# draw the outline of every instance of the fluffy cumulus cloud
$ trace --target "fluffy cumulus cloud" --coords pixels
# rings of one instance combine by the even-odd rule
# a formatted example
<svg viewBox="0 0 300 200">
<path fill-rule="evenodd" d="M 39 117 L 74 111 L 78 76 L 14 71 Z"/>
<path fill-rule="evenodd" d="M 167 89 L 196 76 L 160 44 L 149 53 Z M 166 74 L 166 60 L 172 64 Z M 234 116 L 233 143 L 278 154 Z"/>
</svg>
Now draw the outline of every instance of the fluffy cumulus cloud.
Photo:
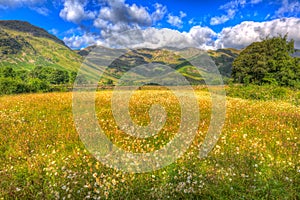
<svg viewBox="0 0 300 200">
<path fill-rule="evenodd" d="M 203 49 L 214 49 L 214 39 L 217 35 L 214 31 L 207 27 L 196 26 L 191 28 L 189 32 L 179 32 L 181 31 L 166 28 L 160 29 L 155 28 L 151 27 L 143 30 L 134 30 L 122 33 L 117 36 L 113 36 L 107 40 L 98 41 L 98 45 L 99 44 L 111 47 L 115 47 L 138 48 L 150 48 L 173 47 L 180 48 L 191 47 L 195 47 Z"/>
<path fill-rule="evenodd" d="M 113 1 L 108 1 L 106 6 L 102 6 L 100 10 L 99 14 L 97 18 L 94 22 L 94 26 L 101 30 L 101 35 L 106 38 L 125 31 L 132 30 L 149 27 L 156 23 L 157 21 L 162 20 L 167 12 L 167 8 L 160 4 L 154 4 L 155 11 L 151 14 L 146 7 L 140 6 L 133 4 L 131 5 L 127 4 L 122 0 L 115 0 Z"/>
<path fill-rule="evenodd" d="M 100 42 L 99 37 L 91 34 L 84 33 L 83 35 L 78 35 L 76 36 L 74 35 L 70 37 L 64 37 L 63 41 L 64 41 L 66 45 L 67 45 L 71 48 L 76 49 L 80 49 L 80 48 L 89 46 L 97 44 Z"/>
<path fill-rule="evenodd" d="M 86 11 L 85 8 L 88 2 L 85 0 L 65 0 L 64 4 L 64 8 L 62 9 L 60 13 L 60 17 L 67 21 L 69 21 L 75 23 L 80 23 L 82 20 L 93 19 L 95 18 L 97 13 L 93 11 Z"/>
<path fill-rule="evenodd" d="M 216 47 L 219 48 L 231 47 L 236 48 L 243 48 L 249 45 L 253 42 L 258 41 L 268 36 L 272 37 L 273 36 L 278 36 L 279 34 L 283 35 L 288 34 L 289 39 L 294 39 L 296 48 L 300 48 L 300 33 L 299 35 L 300 19 L 298 18 L 281 18 L 283 19 L 278 19 L 270 21 L 264 22 L 257 22 L 247 21 L 233 27 L 224 28 L 219 34 L 218 38 L 216 41 Z"/>
<path fill-rule="evenodd" d="M 144 38 L 148 38 L 145 40 L 150 44 L 148 45 L 157 48 L 166 46 L 169 47 L 185 48 L 186 47 L 194 47 L 204 49 L 214 49 L 214 42 L 213 38 L 217 35 L 213 30 L 207 27 L 195 26 L 191 28 L 189 32 L 180 32 L 175 30 L 169 29 L 149 29 L 145 31 L 144 32 Z"/>
<path fill-rule="evenodd" d="M 265 22 L 257 22 L 247 21 L 232 27 L 225 28 L 219 33 L 214 32 L 211 28 L 207 27 L 197 26 L 192 27 L 188 32 L 179 32 L 181 31 L 166 28 L 160 29 L 151 27 L 140 30 L 137 29 L 113 35 L 110 39 L 106 40 L 98 36 L 88 34 L 84 34 L 81 36 L 73 36 L 69 38 L 65 38 L 64 40 L 66 44 L 73 48 L 78 48 L 90 45 L 95 44 L 113 47 L 117 46 L 134 48 L 135 47 L 160 48 L 161 47 L 175 47 L 179 48 L 190 47 L 194 47 L 204 49 L 233 48 L 241 49 L 256 41 L 260 41 L 268 36 L 275 36 L 288 34 L 288 39 L 295 39 L 295 48 L 300 48 L 300 36 L 299 32 L 300 22 L 300 18 L 284 18 Z"/>
<path fill-rule="evenodd" d="M 173 26 L 178 27 L 176 28 L 181 28 L 183 24 L 183 23 L 182 19 L 187 16 L 186 13 L 185 13 L 181 11 L 180 12 L 180 16 L 174 16 L 171 14 L 168 15 L 168 19 L 167 22 Z"/>
<path fill-rule="evenodd" d="M 1 7 L 4 8 L 12 8 L 26 6 L 34 6 L 43 4 L 46 1 L 44 0 L 0 0 L 0 9 Z"/>
</svg>

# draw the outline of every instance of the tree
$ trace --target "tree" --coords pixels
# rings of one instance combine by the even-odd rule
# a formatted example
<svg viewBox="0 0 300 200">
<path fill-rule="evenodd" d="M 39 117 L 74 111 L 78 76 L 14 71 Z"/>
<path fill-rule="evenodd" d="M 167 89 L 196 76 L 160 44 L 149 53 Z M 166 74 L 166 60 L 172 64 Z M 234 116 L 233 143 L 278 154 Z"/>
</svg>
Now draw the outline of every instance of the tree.
<svg viewBox="0 0 300 200">
<path fill-rule="evenodd" d="M 27 85 L 23 81 L 16 79 L 14 79 L 10 77 L 6 78 L 0 78 L 0 94 L 11 94 L 24 93 L 29 92 L 29 89 Z"/>
<path fill-rule="evenodd" d="M 44 81 L 46 80 L 41 80 L 37 78 L 33 78 L 29 79 L 27 83 L 29 88 L 31 92 L 44 92 L 49 91 L 50 87 L 48 83 L 48 82 Z"/>
<path fill-rule="evenodd" d="M 67 71 L 53 68 L 37 66 L 37 67 L 33 69 L 30 73 L 30 77 L 33 78 L 37 78 L 41 80 L 46 81 L 52 84 L 63 84 L 69 82 L 69 74 Z"/>
<path fill-rule="evenodd" d="M 257 42 L 253 43 L 242 51 L 240 55 L 237 57 L 233 63 L 232 76 L 235 82 L 247 84 L 249 83 L 258 84 L 260 85 L 265 83 L 286 86 L 296 86 L 300 81 L 300 67 L 298 58 L 294 58 L 290 55 L 294 53 L 294 40 L 288 41 L 287 39 L 287 35 L 270 38 L 266 38 L 261 42 Z"/>
<path fill-rule="evenodd" d="M 73 84 L 75 81 L 77 76 L 77 72 L 73 71 L 72 71 L 69 76 L 70 76 L 69 81 L 69 82 Z"/>
<path fill-rule="evenodd" d="M 67 71 L 57 69 L 53 69 L 48 77 L 48 81 L 52 84 L 63 84 L 69 82 L 69 75 Z"/>
</svg>

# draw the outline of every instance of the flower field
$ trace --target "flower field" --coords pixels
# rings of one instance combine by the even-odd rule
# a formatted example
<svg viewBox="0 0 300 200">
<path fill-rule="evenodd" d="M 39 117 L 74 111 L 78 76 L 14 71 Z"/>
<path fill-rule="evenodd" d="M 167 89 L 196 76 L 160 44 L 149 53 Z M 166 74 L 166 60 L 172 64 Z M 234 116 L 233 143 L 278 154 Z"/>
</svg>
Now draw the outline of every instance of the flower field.
<svg viewBox="0 0 300 200">
<path fill-rule="evenodd" d="M 93 157 L 85 148 L 75 128 L 72 111 L 72 93 L 26 94 L 0 97 L 0 199 L 300 199 L 300 107 L 284 101 L 262 101 L 246 100 L 235 98 L 227 98 L 227 109 L 226 118 L 222 133 L 217 144 L 207 158 L 199 159 L 199 149 L 210 124 L 210 109 L 211 103 L 209 93 L 199 89 L 196 93 L 200 109 L 200 123 L 196 137 L 186 153 L 174 163 L 159 170 L 149 173 L 127 173 L 109 168 Z M 180 117 L 180 106 L 178 100 L 168 90 L 137 90 L 130 100 L 130 113 L 134 122 L 140 125 L 147 125 L 150 121 L 148 111 L 152 104 L 160 104 L 164 106 L 167 113 L 166 123 L 162 130 L 155 136 L 148 139 L 137 139 L 127 135 L 120 130 L 114 120 L 111 108 L 112 90 L 97 92 L 96 105 L 96 112 L 100 125 L 112 142 L 127 151 L 136 152 L 147 152 L 157 150 L 168 143 L 176 133 L 179 127 Z"/>
</svg>

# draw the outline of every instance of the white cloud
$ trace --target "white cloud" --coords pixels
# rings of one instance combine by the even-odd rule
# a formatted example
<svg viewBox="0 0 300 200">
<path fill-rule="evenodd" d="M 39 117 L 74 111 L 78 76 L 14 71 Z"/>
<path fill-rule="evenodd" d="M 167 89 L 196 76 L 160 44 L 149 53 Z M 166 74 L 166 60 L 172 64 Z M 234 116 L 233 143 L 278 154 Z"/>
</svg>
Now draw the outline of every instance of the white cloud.
<svg viewBox="0 0 300 200">
<path fill-rule="evenodd" d="M 236 14 L 236 10 L 228 9 L 230 10 L 228 10 L 226 15 L 218 16 L 211 18 L 210 24 L 213 25 L 217 25 L 222 24 L 234 18 Z"/>
<path fill-rule="evenodd" d="M 261 1 L 263 0 L 251 0 L 250 4 L 253 4 L 251 5 L 256 4 L 263 2 Z"/>
<path fill-rule="evenodd" d="M 173 26 L 178 27 L 176 28 L 181 28 L 183 24 L 183 23 L 182 19 L 187 16 L 186 13 L 185 13 L 181 11 L 180 12 L 180 16 L 174 16 L 170 14 L 169 13 L 167 22 Z"/>
<path fill-rule="evenodd" d="M 52 34 L 56 35 L 60 32 L 56 29 L 54 28 L 47 31 Z"/>
<path fill-rule="evenodd" d="M 153 6 L 155 7 L 155 11 L 151 14 L 151 17 L 154 23 L 155 22 L 162 20 L 167 12 L 167 7 L 157 3 Z"/>
<path fill-rule="evenodd" d="M 47 16 L 48 16 L 50 11 L 46 8 L 44 7 L 33 7 L 29 8 L 31 9 L 42 15 Z"/>
<path fill-rule="evenodd" d="M 188 22 L 190 25 L 195 23 L 195 19 L 193 18 L 188 21 Z"/>
<path fill-rule="evenodd" d="M 101 35 L 106 38 L 118 33 L 134 29 L 139 29 L 142 27 L 147 27 L 152 25 L 152 21 L 151 16 L 146 7 L 138 6 L 135 4 L 130 5 L 125 3 L 124 1 L 109 1 L 108 6 L 103 6 L 100 10 L 98 17 L 95 20 L 93 25 L 101 30 Z M 157 19 L 161 17 L 157 13 L 161 11 L 157 11 L 154 15 Z M 159 5 L 155 5 L 157 9 L 164 9 Z"/>
<path fill-rule="evenodd" d="M 27 6 L 41 5 L 41 4 L 45 3 L 45 0 L 0 0 L 0 9 L 1 7 L 4 8 L 11 8 Z"/>
<path fill-rule="evenodd" d="M 46 1 L 47 0 L 0 0 L 0 9 L 6 9 L 13 8 L 26 7 L 30 8 L 30 9 L 35 11 L 40 14 L 46 16 L 48 16 L 50 12 L 47 8 L 43 6 Z"/>
<path fill-rule="evenodd" d="M 263 19 L 265 20 L 269 19 L 271 15 L 270 14 L 266 14 L 268 15 Z"/>
<path fill-rule="evenodd" d="M 192 27 L 188 32 L 179 32 L 181 31 L 165 28 L 161 29 L 153 28 L 153 27 L 140 30 L 132 30 L 125 32 L 112 34 L 110 39 L 106 41 L 103 37 L 87 34 L 80 34 L 83 36 L 73 36 L 64 38 L 65 43 L 72 48 L 79 48 L 94 44 L 99 44 L 112 47 L 115 46 L 132 47 L 130 48 L 139 47 L 158 48 L 167 46 L 180 48 L 189 47 L 194 47 L 203 49 L 234 48 L 241 49 L 256 41 L 260 41 L 268 36 L 278 36 L 279 34 L 284 35 L 288 33 L 288 39 L 295 39 L 295 47 L 300 49 L 300 36 L 299 32 L 300 22 L 300 18 L 284 18 L 270 21 L 262 22 L 245 21 L 235 26 L 225 28 L 218 34 L 208 27 L 196 26 Z"/>
<path fill-rule="evenodd" d="M 153 27 L 142 30 L 134 30 L 122 33 L 123 34 L 116 35 L 108 40 L 99 42 L 103 45 L 111 47 L 123 47 L 138 48 L 136 47 L 143 48 L 150 48 L 173 47 L 179 48 L 190 47 L 195 47 L 203 49 L 214 49 L 214 37 L 218 36 L 214 31 L 207 27 L 195 26 L 190 29 L 190 32 L 180 32 L 176 30 L 165 28 L 161 29 L 153 28 Z"/>
<path fill-rule="evenodd" d="M 112 37 L 113 35 L 121 33 L 126 31 L 133 30 L 150 27 L 160 20 L 162 20 L 167 12 L 167 8 L 162 5 L 157 3 L 153 5 L 156 10 L 152 13 L 149 12 L 147 7 L 139 6 L 135 4 L 130 5 L 125 3 L 125 1 L 121 0 L 116 0 L 114 1 L 106 1 L 107 4 L 102 6 L 99 12 L 98 16 L 94 21 L 94 26 L 100 29 L 101 35 L 104 38 Z"/>
<path fill-rule="evenodd" d="M 61 11 L 59 15 L 60 15 L 60 17 L 67 21 L 69 21 L 75 23 L 80 23 L 82 20 L 93 19 L 95 18 L 97 13 L 93 11 L 86 11 L 85 9 L 87 2 L 86 0 L 82 1 L 83 0 L 65 0 L 64 4 L 64 8 Z"/>
<path fill-rule="evenodd" d="M 299 1 L 295 1 L 289 2 L 289 0 L 282 0 L 282 5 L 275 13 L 275 17 L 282 17 L 287 15 L 288 17 L 295 16 L 299 15 L 300 11 L 300 3 Z"/>
<path fill-rule="evenodd" d="M 71 48 L 75 49 L 79 49 L 80 48 L 89 46 L 97 44 L 97 42 L 99 39 L 99 37 L 94 35 L 85 33 L 86 34 L 84 34 L 80 36 L 76 36 L 74 35 L 70 37 L 64 37 L 63 42 L 64 40 L 65 44 Z"/>
<path fill-rule="evenodd" d="M 131 5 L 125 4 L 122 2 L 118 2 L 112 3 L 111 1 L 110 7 L 102 7 L 100 11 L 98 19 L 113 23 L 113 24 L 121 22 L 128 23 L 133 23 L 137 24 L 141 26 L 148 26 L 152 23 L 150 15 L 147 11 L 145 7 L 140 6 L 140 7 L 135 4 Z"/>
<path fill-rule="evenodd" d="M 234 19 L 234 18 L 239 10 L 241 8 L 245 7 L 247 3 L 246 0 L 233 0 L 221 6 L 220 5 L 220 9 L 225 11 L 227 13 L 220 16 L 215 16 L 211 18 L 210 23 L 212 25 L 216 25 L 223 24 L 228 21 Z M 258 0 L 251 0 L 254 2 L 260 1 Z"/>
<path fill-rule="evenodd" d="M 264 22 L 260 22 L 246 21 L 233 27 L 224 28 L 219 35 L 216 41 L 216 48 L 225 48 L 229 47 L 236 48 L 240 49 L 245 47 L 256 41 L 260 41 L 268 36 L 278 36 L 278 34 L 284 35 L 288 33 L 289 39 L 294 39 L 296 48 L 300 48 L 300 34 L 299 36 L 300 18 L 281 18 L 283 19 L 278 19 L 270 21 Z"/>
</svg>

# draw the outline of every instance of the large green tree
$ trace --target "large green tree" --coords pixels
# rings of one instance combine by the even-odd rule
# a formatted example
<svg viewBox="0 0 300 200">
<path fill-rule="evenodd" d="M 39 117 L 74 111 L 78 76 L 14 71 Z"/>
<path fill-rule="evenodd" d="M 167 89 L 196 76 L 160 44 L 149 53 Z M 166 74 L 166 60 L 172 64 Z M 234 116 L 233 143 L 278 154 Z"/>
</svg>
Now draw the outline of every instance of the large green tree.
<svg viewBox="0 0 300 200">
<path fill-rule="evenodd" d="M 243 50 L 233 63 L 232 75 L 235 81 L 235 82 L 248 84 L 247 83 L 261 84 L 268 83 L 280 85 L 285 86 L 300 86 L 300 69 L 299 58 L 294 58 L 291 56 L 294 52 L 294 40 L 288 41 L 287 39 L 287 35 L 270 38 L 266 38 L 261 42 L 257 42 L 253 43 L 249 46 Z"/>
</svg>

